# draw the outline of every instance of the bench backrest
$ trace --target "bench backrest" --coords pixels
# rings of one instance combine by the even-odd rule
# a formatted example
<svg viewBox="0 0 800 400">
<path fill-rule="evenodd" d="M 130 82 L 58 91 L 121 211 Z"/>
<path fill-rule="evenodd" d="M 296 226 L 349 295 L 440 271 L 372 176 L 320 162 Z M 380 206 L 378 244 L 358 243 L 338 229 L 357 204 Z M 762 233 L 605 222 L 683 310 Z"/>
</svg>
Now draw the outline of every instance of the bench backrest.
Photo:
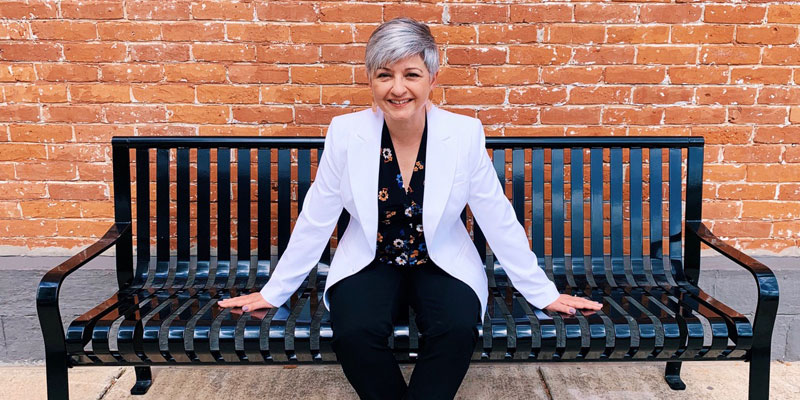
<svg viewBox="0 0 800 400">
<path fill-rule="evenodd" d="M 191 279 L 217 285 L 262 286 L 270 265 L 286 248 L 293 224 L 315 173 L 324 138 L 278 137 L 114 137 L 113 144 L 115 220 L 134 224 L 133 235 L 116 250 L 121 254 L 131 254 L 135 243 L 136 279 L 179 285 Z M 489 137 L 486 144 L 499 178 L 544 267 L 555 276 L 625 276 L 626 270 L 636 276 L 646 268 L 655 274 L 684 274 L 696 282 L 696 270 L 681 268 L 683 261 L 695 267 L 699 262 L 699 242 L 683 235 L 683 224 L 701 221 L 702 191 L 703 137 Z M 486 239 L 465 210 L 462 216 L 482 256 L 487 259 Z M 327 262 L 349 219 L 345 211 L 320 261 Z"/>
</svg>

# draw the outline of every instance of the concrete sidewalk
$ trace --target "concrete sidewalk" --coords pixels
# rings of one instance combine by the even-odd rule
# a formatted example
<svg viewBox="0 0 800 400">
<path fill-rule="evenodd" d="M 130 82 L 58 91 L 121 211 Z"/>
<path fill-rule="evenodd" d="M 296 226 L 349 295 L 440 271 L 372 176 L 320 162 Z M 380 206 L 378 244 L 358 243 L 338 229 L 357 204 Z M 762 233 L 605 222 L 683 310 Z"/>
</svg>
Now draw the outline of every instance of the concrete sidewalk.
<svg viewBox="0 0 800 400">
<path fill-rule="evenodd" d="M 747 398 L 748 364 L 741 362 L 684 362 L 682 377 L 688 386 L 686 391 L 670 391 L 663 379 L 663 363 L 523 364 L 472 364 L 456 398 L 473 400 L 486 399 L 615 399 L 715 399 L 734 400 Z M 154 384 L 145 396 L 130 396 L 129 391 L 134 382 L 133 367 L 100 367 L 74 368 L 69 371 L 71 399 L 162 399 L 177 400 L 203 398 L 224 399 L 247 398 L 294 399 L 358 399 L 338 365 L 326 366 L 311 365 L 296 367 L 267 366 L 258 367 L 153 367 Z M 0 368 L 0 399 L 46 399 L 44 364 L 2 364 Z M 800 399 L 800 363 L 773 362 L 771 368 L 771 399 Z M 410 377 L 414 365 L 403 365 L 406 380 Z"/>
</svg>

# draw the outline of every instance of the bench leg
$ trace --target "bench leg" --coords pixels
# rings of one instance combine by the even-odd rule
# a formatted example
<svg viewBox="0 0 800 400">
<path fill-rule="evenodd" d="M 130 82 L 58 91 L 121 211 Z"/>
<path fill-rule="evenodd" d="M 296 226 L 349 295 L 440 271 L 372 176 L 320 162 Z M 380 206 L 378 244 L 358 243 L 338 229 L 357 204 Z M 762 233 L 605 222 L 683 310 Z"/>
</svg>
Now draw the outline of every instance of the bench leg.
<svg viewBox="0 0 800 400">
<path fill-rule="evenodd" d="M 152 376 L 151 369 L 148 365 L 143 367 L 135 367 L 136 383 L 130 391 L 131 395 L 142 395 L 146 393 L 150 387 L 152 383 Z"/>
<path fill-rule="evenodd" d="M 768 348 L 766 352 L 754 352 L 751 356 L 749 374 L 749 400 L 769 400 L 769 394 L 770 352 Z"/>
<path fill-rule="evenodd" d="M 680 377 L 680 373 L 682 362 L 678 361 L 670 361 L 666 363 L 665 375 L 665 379 L 669 386 L 673 390 L 685 390 L 686 386 Z"/>
<path fill-rule="evenodd" d="M 69 400 L 68 374 L 68 368 L 65 356 L 59 357 L 50 355 L 49 357 L 46 357 L 46 374 L 47 394 L 48 400 Z"/>
</svg>

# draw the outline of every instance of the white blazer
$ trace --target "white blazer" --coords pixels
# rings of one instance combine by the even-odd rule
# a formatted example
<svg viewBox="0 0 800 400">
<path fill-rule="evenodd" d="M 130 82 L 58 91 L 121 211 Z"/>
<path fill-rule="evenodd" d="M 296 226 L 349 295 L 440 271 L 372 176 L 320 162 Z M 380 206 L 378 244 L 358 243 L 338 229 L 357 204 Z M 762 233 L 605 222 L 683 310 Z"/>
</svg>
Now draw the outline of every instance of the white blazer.
<svg viewBox="0 0 800 400">
<path fill-rule="evenodd" d="M 467 203 L 496 257 L 518 291 L 534 306 L 541 309 L 555 301 L 559 294 L 554 284 L 547 277 L 530 248 L 525 231 L 516 218 L 512 205 L 504 194 L 485 147 L 485 136 L 481 120 L 440 109 L 434 105 L 427 113 L 428 133 L 426 155 L 426 179 L 423 200 L 423 224 L 428 252 L 432 261 L 446 272 L 469 285 L 480 300 L 482 322 L 486 312 L 488 296 L 488 284 L 483 262 L 459 216 Z M 317 263 L 344 207 L 351 217 L 332 259 L 323 295 L 324 304 L 330 310 L 328 290 L 335 283 L 357 272 L 371 262 L 376 254 L 378 218 L 377 200 L 380 145 L 384 116 L 382 111 L 366 110 L 334 117 L 328 128 L 324 144 L 324 150 L 314 181 L 308 191 L 288 244 L 268 282 L 259 292 L 269 303 L 276 306 L 283 305 Z"/>
</svg>

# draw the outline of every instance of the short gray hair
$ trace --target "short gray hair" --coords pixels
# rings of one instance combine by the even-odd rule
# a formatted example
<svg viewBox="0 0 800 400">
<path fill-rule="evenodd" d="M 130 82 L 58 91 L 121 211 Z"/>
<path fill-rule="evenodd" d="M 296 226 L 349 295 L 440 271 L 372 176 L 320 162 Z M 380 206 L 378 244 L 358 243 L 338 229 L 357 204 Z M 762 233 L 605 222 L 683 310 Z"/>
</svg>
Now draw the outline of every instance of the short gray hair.
<svg viewBox="0 0 800 400">
<path fill-rule="evenodd" d="M 438 48 L 428 26 L 407 17 L 399 17 L 383 23 L 372 33 L 367 43 L 365 61 L 367 73 L 370 80 L 378 69 L 410 56 L 419 55 L 422 59 L 432 79 L 439 68 L 439 57 Z"/>
</svg>

